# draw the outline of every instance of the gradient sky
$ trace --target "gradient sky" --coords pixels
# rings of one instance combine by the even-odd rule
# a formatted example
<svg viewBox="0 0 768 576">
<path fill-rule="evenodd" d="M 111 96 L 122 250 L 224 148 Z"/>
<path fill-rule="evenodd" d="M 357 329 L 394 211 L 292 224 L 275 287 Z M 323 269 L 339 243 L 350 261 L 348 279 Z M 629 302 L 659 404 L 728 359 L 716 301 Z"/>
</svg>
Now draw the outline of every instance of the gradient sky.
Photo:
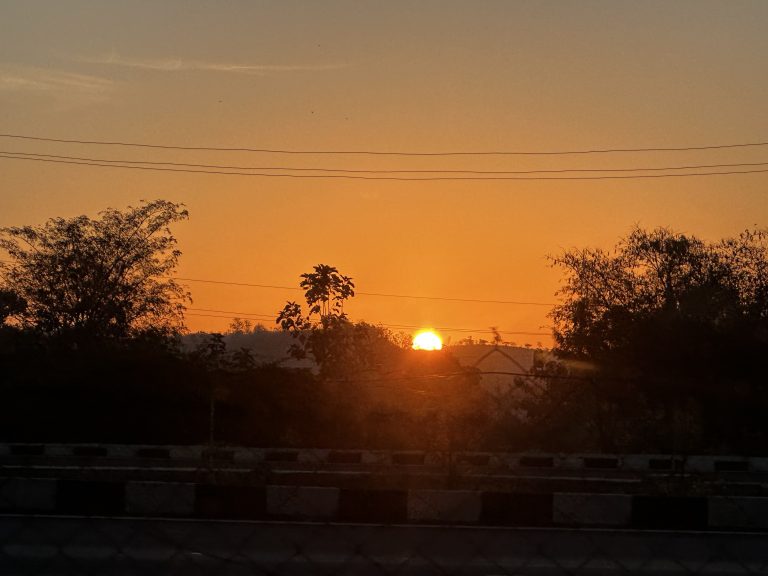
<svg viewBox="0 0 768 576">
<path fill-rule="evenodd" d="M 693 146 L 768 141 L 768 1 L 516 2 L 489 1 L 349 2 L 50 1 L 2 0 L 0 4 L 0 133 L 87 140 L 114 140 L 190 146 L 243 147 L 315 150 L 551 150 Z M 561 181 L 412 182 L 263 178 L 97 168 L 0 159 L 0 226 L 37 224 L 52 216 L 94 215 L 104 207 L 124 207 L 144 199 L 163 198 L 186 203 L 192 217 L 175 228 L 183 253 L 180 276 L 290 286 L 316 263 L 327 263 L 354 277 L 360 291 L 554 303 L 561 273 L 549 267 L 546 257 L 572 247 L 612 245 L 635 226 L 667 226 L 714 241 L 752 226 L 768 227 L 768 174 L 627 180 Z M 613 168 L 768 161 L 768 147 L 688 152 L 526 157 L 462 157 L 432 158 L 316 156 L 150 150 L 29 142 L 0 138 L 0 150 L 105 158 L 257 166 L 330 167 L 364 169 L 526 169 Z M 348 310 L 354 318 L 383 323 L 548 332 L 547 307 L 456 303 L 358 296 Z M 274 315 L 295 292 L 190 283 L 195 308 Z M 189 315 L 189 328 L 222 330 L 228 319 Z M 506 335 L 517 343 L 552 343 L 547 336 Z"/>
</svg>

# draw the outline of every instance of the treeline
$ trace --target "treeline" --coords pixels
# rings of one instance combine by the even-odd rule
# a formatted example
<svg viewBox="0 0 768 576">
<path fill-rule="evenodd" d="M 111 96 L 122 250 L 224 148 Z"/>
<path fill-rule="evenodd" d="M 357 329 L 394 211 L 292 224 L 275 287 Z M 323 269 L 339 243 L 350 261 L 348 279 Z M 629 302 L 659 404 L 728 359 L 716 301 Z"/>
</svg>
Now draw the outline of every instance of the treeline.
<svg viewBox="0 0 768 576">
<path fill-rule="evenodd" d="M 157 444 L 226 444 L 273 447 L 589 452 L 712 453 L 763 454 L 768 435 L 764 414 L 768 405 L 763 377 L 735 371 L 729 379 L 662 380 L 648 376 L 634 378 L 544 354 L 530 377 L 509 377 L 500 393 L 485 381 L 489 376 L 459 365 L 448 350 L 424 353 L 397 347 L 388 350 L 387 362 L 373 369 L 329 377 L 308 369 L 283 367 L 278 363 L 257 363 L 248 349 L 227 350 L 221 334 L 202 336 L 196 349 L 185 351 L 166 342 L 132 340 L 121 345 L 79 350 L 64 349 L 31 333 L 7 327 L 0 330 L 0 397 L 0 442 L 99 442 Z"/>
<path fill-rule="evenodd" d="M 477 386 L 478 377 L 462 368 L 447 354 L 421 354 L 401 348 L 396 362 L 383 371 L 360 374 L 357 378 L 323 377 L 307 369 L 289 369 L 273 363 L 257 364 L 248 349 L 226 350 L 221 334 L 211 334 L 190 352 L 153 341 L 134 340 L 120 345 L 78 350 L 62 348 L 31 333 L 4 326 L 0 333 L 0 361 L 4 369 L 0 378 L 0 442 L 97 442 L 167 444 L 234 444 L 256 446 L 443 449 L 449 446 L 477 447 L 482 440 L 480 431 L 487 409 Z"/>
<path fill-rule="evenodd" d="M 748 230 L 735 237 L 711 242 L 663 228 L 650 231 L 637 228 L 611 250 L 573 249 L 553 258 L 553 264 L 565 272 L 560 304 L 553 309 L 554 333 L 562 369 L 583 379 L 551 387 L 553 392 L 542 398 L 563 413 L 563 404 L 569 405 L 573 418 L 560 417 L 544 423 L 543 428 L 552 445 L 562 447 L 590 443 L 608 451 L 725 452 L 763 454 L 768 440 L 768 380 L 765 375 L 768 346 L 768 234 L 762 230 Z M 572 420 L 580 418 L 584 424 L 578 428 Z"/>
<path fill-rule="evenodd" d="M 353 279 L 322 263 L 300 277 L 305 302 L 287 302 L 275 320 L 290 342 L 289 356 L 313 366 L 313 371 L 264 362 L 257 353 L 243 348 L 228 349 L 221 334 L 204 337 L 190 350 L 179 346 L 189 294 L 172 279 L 180 254 L 169 226 L 187 218 L 184 206 L 157 199 L 123 211 L 108 209 L 98 217 L 54 218 L 42 225 L 0 229 L 0 247 L 8 256 L 0 261 L 0 441 L 188 443 L 229 443 L 265 446 L 694 453 L 699 452 L 763 453 L 768 442 L 768 381 L 764 375 L 768 338 L 768 233 L 755 229 L 714 243 L 666 229 L 635 230 L 611 249 L 571 249 L 550 259 L 564 274 L 559 304 L 551 311 L 556 346 L 553 355 L 500 390 L 488 385 L 488 376 L 460 366 L 448 351 L 421 353 L 410 350 L 407 341 L 381 327 L 348 319 L 344 304 L 356 294 Z"/>
</svg>

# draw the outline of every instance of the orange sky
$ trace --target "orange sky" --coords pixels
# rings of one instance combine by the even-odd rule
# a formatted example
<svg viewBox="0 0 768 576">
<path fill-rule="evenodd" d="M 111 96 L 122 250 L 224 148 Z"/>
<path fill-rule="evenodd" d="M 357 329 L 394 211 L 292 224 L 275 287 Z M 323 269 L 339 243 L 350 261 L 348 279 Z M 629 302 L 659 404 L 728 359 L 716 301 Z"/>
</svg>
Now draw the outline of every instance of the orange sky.
<svg viewBox="0 0 768 576">
<path fill-rule="evenodd" d="M 691 146 L 768 140 L 767 3 L 763 2 L 360 2 L 163 2 L 6 2 L 0 7 L 0 132 L 60 138 L 127 141 L 196 146 L 331 150 L 549 150 Z M 768 174 L 634 180 L 573 181 L 413 182 L 260 178 L 97 168 L 0 159 L 0 226 L 40 223 L 51 216 L 69 216 L 161 197 L 186 203 L 192 217 L 175 228 L 183 253 L 180 276 L 290 286 L 315 263 L 327 263 L 354 277 L 360 291 L 554 303 L 560 272 L 550 269 L 545 256 L 576 246 L 609 246 L 635 226 L 668 226 L 714 240 L 752 226 L 768 226 Z M 452 169 L 511 170 L 699 165 L 768 161 L 768 147 L 690 152 L 563 156 L 410 158 L 167 151 L 29 142 L 0 138 L 0 150 L 90 157 L 250 166 L 331 167 L 353 169 Z M 383 323 L 548 332 L 547 307 L 458 303 L 358 296 L 349 309 L 354 318 Z M 191 283 L 195 308 L 273 315 L 296 292 Z M 228 319 L 189 315 L 191 329 L 224 329 Z M 515 343 L 552 343 L 547 336 L 507 334 Z"/>
</svg>

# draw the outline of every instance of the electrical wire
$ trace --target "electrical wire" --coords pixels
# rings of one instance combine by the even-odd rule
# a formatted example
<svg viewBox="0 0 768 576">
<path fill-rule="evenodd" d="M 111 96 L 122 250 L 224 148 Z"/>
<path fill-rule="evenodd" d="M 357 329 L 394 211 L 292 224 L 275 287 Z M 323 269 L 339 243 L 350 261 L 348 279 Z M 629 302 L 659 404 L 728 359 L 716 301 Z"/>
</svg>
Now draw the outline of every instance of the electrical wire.
<svg viewBox="0 0 768 576">
<path fill-rule="evenodd" d="M 355 291 L 355 296 L 367 296 L 425 300 L 448 301 L 470 303 L 517 305 L 544 306 L 550 307 L 555 305 L 555 303 L 528 301 L 500 300 L 465 298 L 460 298 L 436 296 L 414 295 L 386 293 Z M 280 289 L 296 291 L 303 291 L 303 289 L 298 287 L 292 286 L 236 282 L 182 277 L 173 277 L 177 280 L 189 282 L 194 282 L 236 286 L 272 289 Z"/>
<path fill-rule="evenodd" d="M 407 151 L 359 150 L 311 150 L 231 147 L 164 145 L 121 141 L 87 140 L 42 137 L 18 134 L 0 133 L 0 137 L 12 139 L 45 142 L 90 145 L 133 147 L 178 150 L 232 152 L 247 152 L 281 154 L 328 155 L 374 155 L 397 156 L 477 156 L 500 155 L 566 155 L 616 153 L 663 152 L 694 151 L 768 146 L 768 142 L 760 141 L 754 142 L 675 147 L 601 148 L 574 150 L 514 151 L 505 150 L 497 151 L 427 151 L 423 152 Z"/>
<path fill-rule="evenodd" d="M 548 307 L 555 306 L 555 303 L 536 302 L 530 301 L 496 300 L 432 296 L 366 292 L 356 291 L 355 294 L 361 296 L 386 297 L 408 299 L 447 301 L 469 303 L 513 305 L 545 306 Z M 303 289 L 298 287 L 293 286 L 247 283 L 201 279 L 182 277 L 173 277 L 173 279 L 185 282 L 194 282 L 257 288 L 270 289 L 278 289 L 296 291 L 303 291 Z M 0 263 L 10 264 L 11 260 L 4 260 L 0 259 Z M 236 314 L 247 314 L 242 312 L 217 311 Z"/>
<path fill-rule="evenodd" d="M 493 333 L 494 330 L 487 328 L 445 327 L 435 325 L 432 329 L 445 332 L 474 333 Z M 420 329 L 426 327 L 422 325 L 400 324 L 375 323 L 370 322 L 371 325 L 400 329 Z M 551 333 L 545 332 L 515 331 L 510 331 L 498 330 L 498 334 L 538 336 L 551 336 Z M 185 315 L 200 317 L 218 318 L 228 320 L 232 320 L 233 316 L 200 313 L 196 312 L 186 312 Z M 245 320 L 254 319 L 258 320 L 258 318 L 248 318 L 249 315 L 241 313 L 242 319 Z M 191 307 L 190 310 L 195 310 Z"/>
<path fill-rule="evenodd" d="M 107 168 L 129 169 L 146 171 L 239 176 L 269 178 L 310 179 L 334 179 L 384 181 L 497 181 L 584 181 L 607 180 L 625 180 L 715 176 L 763 173 L 768 172 L 768 168 L 751 170 L 655 174 L 575 176 L 449 176 L 413 177 L 387 176 L 371 176 L 340 174 L 294 174 L 213 170 L 196 170 L 180 168 L 115 164 L 44 158 L 33 158 L 0 154 L 0 158 L 6 159 Z"/>
<path fill-rule="evenodd" d="M 655 167 L 607 168 L 574 168 L 523 170 L 484 170 L 462 169 L 432 169 L 406 170 L 384 169 L 375 170 L 365 169 L 270 166 L 238 166 L 214 164 L 185 163 L 179 162 L 99 158 L 5 151 L 0 150 L 0 154 L 10 156 L 17 156 L 21 159 L 28 158 L 33 159 L 37 157 L 97 163 L 161 166 L 216 169 L 225 170 L 254 170 L 365 174 L 461 174 L 494 175 L 548 174 L 571 173 L 606 172 L 610 173 L 627 172 L 663 171 L 768 166 L 768 162 L 750 162 L 715 164 L 702 164 Z"/>
<path fill-rule="evenodd" d="M 226 310 L 210 309 L 202 308 L 188 307 L 187 310 L 191 310 L 197 312 L 204 312 L 224 314 L 233 315 L 247 316 L 255 318 L 257 317 L 261 318 L 274 320 L 276 315 L 272 315 L 257 313 L 253 313 L 230 311 Z"/>
</svg>

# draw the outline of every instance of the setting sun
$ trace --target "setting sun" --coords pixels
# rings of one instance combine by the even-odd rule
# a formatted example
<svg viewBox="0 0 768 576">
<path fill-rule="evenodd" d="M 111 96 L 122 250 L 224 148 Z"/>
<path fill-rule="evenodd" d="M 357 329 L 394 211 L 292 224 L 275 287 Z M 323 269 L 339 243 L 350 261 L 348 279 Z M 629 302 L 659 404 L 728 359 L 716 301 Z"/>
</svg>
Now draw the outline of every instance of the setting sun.
<svg viewBox="0 0 768 576">
<path fill-rule="evenodd" d="M 442 340 L 438 334 L 431 330 L 424 330 L 419 332 L 414 336 L 412 346 L 414 350 L 426 350 L 433 351 L 442 349 Z"/>
</svg>

